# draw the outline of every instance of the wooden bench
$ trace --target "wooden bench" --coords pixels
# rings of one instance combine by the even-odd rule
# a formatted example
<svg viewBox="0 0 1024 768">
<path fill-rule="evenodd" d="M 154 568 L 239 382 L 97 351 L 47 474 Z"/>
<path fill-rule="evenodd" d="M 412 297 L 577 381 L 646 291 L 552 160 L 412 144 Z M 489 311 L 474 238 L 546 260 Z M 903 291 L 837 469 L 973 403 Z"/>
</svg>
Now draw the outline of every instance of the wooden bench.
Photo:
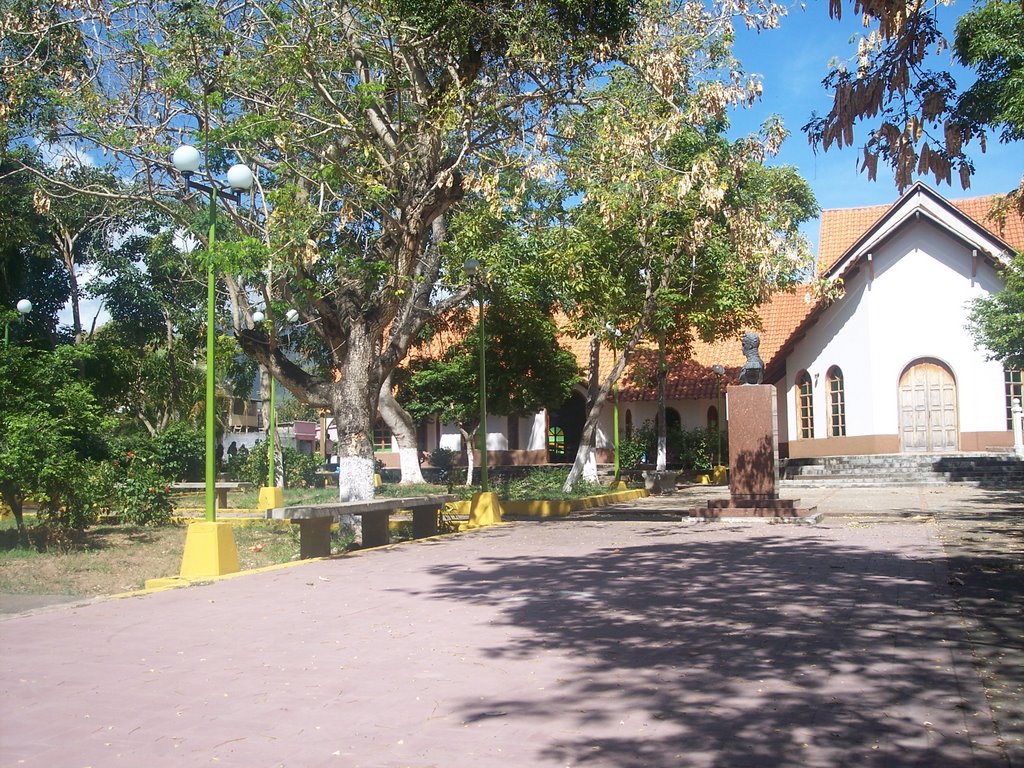
<svg viewBox="0 0 1024 768">
<path fill-rule="evenodd" d="M 217 481 L 214 486 L 215 496 L 215 509 L 227 508 L 227 500 L 228 492 L 234 490 L 250 490 L 253 484 L 246 482 L 237 482 Z M 171 485 L 171 490 L 176 492 L 205 491 L 206 486 L 205 482 L 178 482 Z"/>
<path fill-rule="evenodd" d="M 389 520 L 391 515 L 400 510 L 412 511 L 413 517 L 413 538 L 422 538 L 438 534 L 438 514 L 444 504 L 457 499 L 455 495 L 429 495 L 431 496 L 400 497 L 275 508 L 267 511 L 267 519 L 285 519 L 298 522 L 300 532 L 300 558 L 330 556 L 330 531 L 332 523 L 343 515 L 360 515 L 363 547 L 385 546 L 390 540 Z"/>
</svg>

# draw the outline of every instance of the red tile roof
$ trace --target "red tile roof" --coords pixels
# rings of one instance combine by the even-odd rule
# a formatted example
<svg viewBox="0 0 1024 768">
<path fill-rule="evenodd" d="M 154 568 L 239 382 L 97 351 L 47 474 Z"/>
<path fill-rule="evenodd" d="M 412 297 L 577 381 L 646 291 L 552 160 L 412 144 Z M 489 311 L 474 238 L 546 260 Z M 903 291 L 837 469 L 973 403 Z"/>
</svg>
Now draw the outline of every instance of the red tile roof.
<svg viewBox="0 0 1024 768">
<path fill-rule="evenodd" d="M 821 215 L 820 224 L 819 251 L 817 263 L 818 274 L 824 274 L 838 261 L 842 258 L 851 246 L 892 208 L 894 203 L 875 206 L 824 210 Z M 1024 249 L 1024 218 L 1010 211 L 1002 223 L 990 217 L 992 206 L 1001 196 L 997 194 L 979 197 L 947 201 L 962 213 L 1018 251 Z"/>
<path fill-rule="evenodd" d="M 666 385 L 666 395 L 668 400 L 714 398 L 718 382 L 712 366 L 721 365 L 726 369 L 722 385 L 737 383 L 739 373 L 746 361 L 742 349 L 742 333 L 733 338 L 709 343 L 696 340 L 688 360 L 669 360 L 670 368 Z M 770 364 L 795 330 L 810 313 L 814 306 L 805 287 L 799 287 L 796 291 L 777 294 L 758 310 L 761 328 L 749 328 L 760 336 L 759 354 L 766 366 Z M 656 383 L 657 355 L 655 350 L 643 350 L 637 354 L 622 383 L 621 396 L 623 400 L 650 400 L 656 396 Z"/>
</svg>

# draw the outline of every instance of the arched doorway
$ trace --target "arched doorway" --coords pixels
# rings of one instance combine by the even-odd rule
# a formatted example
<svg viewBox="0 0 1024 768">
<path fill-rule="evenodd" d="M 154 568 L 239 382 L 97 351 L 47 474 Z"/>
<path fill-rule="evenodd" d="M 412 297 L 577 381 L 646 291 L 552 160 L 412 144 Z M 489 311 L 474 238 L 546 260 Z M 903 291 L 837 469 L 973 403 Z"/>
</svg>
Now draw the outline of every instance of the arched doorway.
<svg viewBox="0 0 1024 768">
<path fill-rule="evenodd" d="M 957 450 L 959 433 L 956 382 L 949 368 L 937 360 L 925 359 L 914 362 L 902 374 L 899 385 L 900 432 L 902 452 L 936 452 Z"/>
<path fill-rule="evenodd" d="M 586 416 L 586 405 L 585 398 L 578 392 L 574 392 L 561 407 L 549 413 L 548 434 L 548 460 L 553 463 L 574 461 L 579 445 Z"/>
</svg>

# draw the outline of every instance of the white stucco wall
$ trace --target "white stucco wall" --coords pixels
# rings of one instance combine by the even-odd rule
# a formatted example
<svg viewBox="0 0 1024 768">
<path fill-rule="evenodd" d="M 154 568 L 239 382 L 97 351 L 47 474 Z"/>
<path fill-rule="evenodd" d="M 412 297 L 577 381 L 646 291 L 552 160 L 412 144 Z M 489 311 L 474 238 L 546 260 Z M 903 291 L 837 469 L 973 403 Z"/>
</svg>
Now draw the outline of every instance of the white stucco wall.
<svg viewBox="0 0 1024 768">
<path fill-rule="evenodd" d="M 899 424 L 898 387 L 901 375 L 911 363 L 926 357 L 940 361 L 952 371 L 957 387 L 960 432 L 1005 430 L 1002 366 L 985 360 L 966 328 L 967 302 L 1002 287 L 992 267 L 980 256 L 972 279 L 972 252 L 928 221 L 910 221 L 893 237 L 872 252 L 874 280 L 866 264 L 846 284 L 846 296 L 829 308 L 796 346 L 787 361 L 785 392 L 786 429 L 790 440 L 796 439 L 798 414 L 795 382 L 800 372 L 807 369 L 814 383 L 814 437 L 827 437 L 829 404 L 826 376 L 831 366 L 838 365 L 845 376 L 847 436 L 898 434 Z"/>
</svg>

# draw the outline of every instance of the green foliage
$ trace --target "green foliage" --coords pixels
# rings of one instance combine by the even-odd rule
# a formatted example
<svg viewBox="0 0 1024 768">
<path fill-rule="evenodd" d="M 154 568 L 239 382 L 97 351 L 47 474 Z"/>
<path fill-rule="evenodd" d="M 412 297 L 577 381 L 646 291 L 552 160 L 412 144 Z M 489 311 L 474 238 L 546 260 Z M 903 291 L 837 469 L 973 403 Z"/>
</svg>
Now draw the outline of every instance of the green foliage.
<svg viewBox="0 0 1024 768">
<path fill-rule="evenodd" d="M 63 344 L 52 352 L 12 346 L 0 349 L 0 380 L 8 382 L 0 406 L 0 497 L 14 512 L 20 527 L 22 504 L 27 498 L 37 501 L 50 520 L 61 528 L 81 528 L 88 524 L 93 513 L 94 495 L 86 483 L 91 471 L 82 471 L 82 463 L 105 458 L 107 451 L 104 435 L 112 428 L 112 419 L 98 404 L 89 386 L 78 378 L 79 365 L 89 357 L 89 350 Z"/>
<path fill-rule="evenodd" d="M 115 469 L 118 473 L 110 500 L 110 511 L 119 516 L 120 522 L 135 525 L 162 525 L 168 523 L 173 513 L 168 474 L 154 461 L 128 452 L 125 457 L 114 464 Z"/>
<path fill-rule="evenodd" d="M 976 299 L 971 303 L 968 318 L 968 328 L 974 337 L 976 346 L 986 348 L 988 359 L 1001 361 L 1007 369 L 1024 369 L 1024 269 L 1024 254 L 1018 253 L 1001 272 L 1006 284 L 1002 290 L 989 296 Z"/>
<path fill-rule="evenodd" d="M 571 499 L 604 493 L 606 489 L 598 483 L 580 482 L 576 483 L 571 492 L 566 493 L 563 489 L 569 470 L 565 468 L 555 467 L 541 467 L 529 471 L 524 477 L 508 480 L 500 490 L 501 498 L 508 500 L 547 500 L 551 501 Z"/>
<path fill-rule="evenodd" d="M 12 344 L 28 342 L 36 346 L 52 346 L 51 332 L 57 328 L 57 314 L 69 299 L 70 289 L 67 271 L 49 246 L 49 230 L 46 220 L 32 202 L 36 187 L 31 173 L 17 172 L 20 167 L 38 168 L 42 165 L 37 155 L 19 147 L 16 151 L 0 153 L 0 305 L 5 313 L 0 322 L 9 323 L 9 339 Z M 33 311 L 23 318 L 12 311 L 14 306 L 22 298 L 31 299 Z M 0 133 L 5 122 L 0 120 Z"/>
<path fill-rule="evenodd" d="M 989 0 L 965 13 L 957 22 L 953 48 L 957 58 L 963 64 L 976 70 L 978 79 L 958 97 L 956 109 L 957 118 L 970 124 L 1001 129 L 1001 140 L 1007 142 L 1024 138 L 1024 8 L 1013 0 Z"/>
<path fill-rule="evenodd" d="M 234 456 L 228 458 L 225 468 L 225 472 L 231 480 L 251 483 L 257 487 L 265 487 L 269 478 L 268 445 L 265 440 L 255 442 L 251 450 L 242 446 Z M 281 451 L 281 459 L 283 463 L 285 488 L 306 488 L 315 486 L 318 481 L 317 472 L 322 464 L 318 457 L 306 455 L 289 446 L 282 446 Z"/>
<path fill-rule="evenodd" d="M 634 430 L 630 437 L 621 439 L 619 445 L 619 453 L 620 469 L 631 469 L 639 467 L 642 463 L 646 463 L 649 449 L 649 435 L 643 430 Z"/>
<path fill-rule="evenodd" d="M 485 348 L 487 383 L 487 410 L 489 414 L 506 415 L 536 412 L 544 408 L 562 405 L 581 375 L 574 356 L 558 345 L 556 328 L 547 313 L 535 305 L 498 296 L 493 304 L 487 304 L 485 319 Z M 438 414 L 442 421 L 457 423 L 471 433 L 479 421 L 479 325 L 475 325 L 458 344 L 454 345 L 439 359 L 420 361 L 411 366 L 411 375 L 396 378 L 398 385 L 397 399 L 417 422 Z"/>
<path fill-rule="evenodd" d="M 250 451 L 248 447 L 242 446 L 232 455 L 226 455 L 224 464 L 222 468 L 228 479 L 232 481 L 252 483 L 256 488 L 265 485 L 268 473 L 268 467 L 265 447 L 262 452 L 258 451 Z M 259 453 L 263 455 L 262 470 L 259 465 Z"/>
<path fill-rule="evenodd" d="M 431 451 L 429 460 L 431 465 L 438 470 L 441 482 L 447 486 L 448 493 L 452 493 L 455 482 L 457 482 L 456 473 L 456 469 L 457 453 L 452 450 L 438 447 Z"/>
<path fill-rule="evenodd" d="M 687 430 L 675 425 L 669 425 L 666 436 L 667 464 L 679 468 L 684 471 L 707 472 L 711 470 L 717 449 L 717 437 L 714 431 L 703 428 Z M 631 437 L 620 442 L 620 466 L 624 469 L 636 468 L 643 464 L 653 464 L 657 453 L 658 436 L 656 426 L 648 419 L 640 428 L 636 429 Z"/>
<path fill-rule="evenodd" d="M 205 471 L 205 436 L 203 431 L 183 422 L 173 422 L 167 428 L 152 439 L 152 458 L 165 477 L 180 481 L 197 481 L 203 479 Z"/>
</svg>

